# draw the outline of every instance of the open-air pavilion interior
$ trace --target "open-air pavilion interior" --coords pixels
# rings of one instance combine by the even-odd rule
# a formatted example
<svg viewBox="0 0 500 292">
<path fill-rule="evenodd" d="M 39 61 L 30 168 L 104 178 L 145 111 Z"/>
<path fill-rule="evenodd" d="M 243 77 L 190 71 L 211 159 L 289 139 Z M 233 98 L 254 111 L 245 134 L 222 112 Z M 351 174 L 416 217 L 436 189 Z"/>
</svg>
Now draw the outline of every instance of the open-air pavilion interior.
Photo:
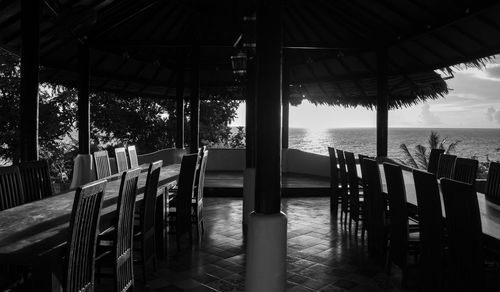
<svg viewBox="0 0 500 292">
<path fill-rule="evenodd" d="M 162 159 L 163 165 L 180 164 L 183 155 L 200 152 L 199 100 L 232 99 L 246 101 L 246 149 L 209 149 L 205 180 L 204 232 L 198 241 L 179 250 L 174 237 L 165 239 L 165 249 L 156 271 L 149 274 L 146 281 L 140 272 L 135 271 L 135 291 L 423 291 L 424 285 L 418 267 L 407 274 L 395 266 L 387 273 L 386 258 L 373 257 L 369 238 L 343 215 L 333 189 L 331 161 L 328 157 L 288 148 L 289 107 L 307 100 L 314 104 L 344 107 L 364 107 L 376 111 L 377 162 L 387 162 L 388 112 L 392 109 L 413 106 L 431 99 L 443 98 L 448 92 L 446 81 L 460 68 L 484 66 L 492 55 L 500 53 L 500 2 L 487 0 L 457 1 L 403 0 L 399 1 L 323 0 L 306 1 L 294 0 L 179 0 L 167 1 L 145 0 L 43 0 L 0 0 L 0 48 L 21 58 L 20 132 L 20 162 L 38 160 L 39 103 L 38 88 L 43 81 L 78 89 L 78 155 L 75 159 L 72 181 L 73 190 L 95 179 L 90 148 L 90 93 L 111 92 L 121 96 L 174 100 L 177 104 L 176 149 L 159 149 L 154 153 L 139 153 L 139 165 Z M 37 241 L 16 243 L 16 237 L 33 232 L 28 226 L 11 237 L 4 233 L 0 238 L 0 258 L 7 263 L 24 254 L 36 259 L 42 245 L 63 244 L 68 233 L 66 224 L 43 244 Z M 500 250 L 500 207 L 483 205 L 489 224 L 482 229 L 492 250 Z M 486 263 L 484 281 L 475 287 L 495 292 L 500 272 L 496 261 Z M 38 267 L 32 269 L 30 282 L 53 286 L 56 281 L 37 275 Z M 184 104 L 190 104 L 190 136 L 184 134 Z M 105 279 L 96 281 L 96 290 L 108 291 L 114 286 Z M 22 215 L 0 211 L 0 218 L 12 223 Z M 0 221 L 1 232 L 11 229 Z"/>
</svg>

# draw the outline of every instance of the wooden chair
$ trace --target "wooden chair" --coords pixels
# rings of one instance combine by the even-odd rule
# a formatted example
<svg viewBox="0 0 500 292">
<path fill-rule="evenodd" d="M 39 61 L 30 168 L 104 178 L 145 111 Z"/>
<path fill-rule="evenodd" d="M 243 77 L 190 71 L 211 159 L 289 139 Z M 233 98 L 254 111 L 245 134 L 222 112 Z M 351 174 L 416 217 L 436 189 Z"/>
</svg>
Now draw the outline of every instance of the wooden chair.
<svg viewBox="0 0 500 292">
<path fill-rule="evenodd" d="M 390 274 L 392 263 L 396 264 L 402 271 L 402 287 L 406 286 L 407 271 L 411 266 L 408 259 L 409 255 L 416 256 L 419 252 L 419 239 L 416 233 L 410 235 L 409 214 L 407 207 L 407 199 L 406 195 L 405 184 L 401 167 L 397 165 L 388 163 L 383 163 L 384 170 L 387 184 L 387 191 L 389 207 L 389 247 L 387 261 L 387 270 Z"/>
<path fill-rule="evenodd" d="M 386 241 L 387 241 L 385 228 L 386 224 L 386 202 L 385 195 L 382 191 L 382 189 L 379 166 L 376 160 L 365 158 L 363 161 L 365 173 L 363 173 L 363 178 L 366 188 L 364 191 L 364 198 L 366 206 L 366 219 L 368 242 L 368 250 L 371 255 L 379 259 L 383 259 L 386 252 Z"/>
<path fill-rule="evenodd" d="M 418 170 L 413 170 L 413 174 L 416 192 L 420 232 L 420 243 L 421 247 L 420 264 L 420 274 L 422 281 L 422 287 L 424 291 L 444 291 L 444 267 L 445 259 L 444 250 L 445 246 L 444 223 L 441 207 L 441 198 L 437 181 L 434 173 L 426 172 Z"/>
<path fill-rule="evenodd" d="M 65 261 L 65 276 L 64 291 L 94 291 L 94 263 L 96 252 L 97 238 L 99 227 L 100 213 L 107 180 L 101 180 L 90 183 L 78 188 L 76 192 L 70 221 L 69 238 L 67 244 L 67 251 Z"/>
<path fill-rule="evenodd" d="M 363 178 L 364 175 L 366 171 L 364 169 L 364 159 L 367 158 L 372 158 L 370 157 L 362 154 L 358 154 L 358 158 L 360 166 L 361 174 L 361 178 Z M 363 189 L 365 189 L 366 188 L 365 181 L 366 180 L 362 179 L 361 182 Z"/>
<path fill-rule="evenodd" d="M 496 162 L 491 162 L 489 168 L 486 184 L 485 191 L 486 200 L 487 199 L 497 204 L 500 204 L 500 163 Z"/>
<path fill-rule="evenodd" d="M 162 160 L 150 164 L 148 169 L 143 202 L 139 211 L 139 225 L 136 225 L 134 232 L 134 249 L 140 252 L 140 258 L 136 261 L 142 264 L 143 279 L 146 283 L 147 275 L 147 267 L 151 262 L 156 271 L 156 259 L 155 228 L 155 223 L 156 205 L 158 189 L 158 183 L 162 165 Z"/>
<path fill-rule="evenodd" d="M 208 150 L 203 150 L 201 158 L 200 166 L 197 171 L 196 175 L 195 184 L 194 194 L 192 202 L 193 224 L 197 225 L 196 226 L 196 232 L 198 241 L 201 238 L 200 233 L 200 229 L 202 234 L 204 233 L 203 202 L 203 198 L 204 184 L 206 168 L 208 157 Z"/>
<path fill-rule="evenodd" d="M 128 146 L 127 151 L 128 149 L 128 154 L 130 162 L 130 168 L 135 168 L 139 166 L 137 154 L 136 147 L 134 146 Z"/>
<path fill-rule="evenodd" d="M 192 218 L 192 203 L 196 172 L 196 167 L 200 158 L 197 153 L 196 153 L 183 156 L 177 185 L 178 187 L 176 195 L 169 198 L 168 207 L 167 225 L 169 226 L 169 233 L 176 233 L 177 246 L 180 250 L 180 239 L 185 233 L 189 234 L 190 241 L 192 242 L 191 222 Z"/>
<path fill-rule="evenodd" d="M 431 150 L 428 163 L 427 171 L 430 173 L 436 174 L 438 167 L 439 158 L 441 154 L 444 154 L 445 150 L 443 149 L 431 149 Z"/>
<path fill-rule="evenodd" d="M 345 151 L 344 154 L 346 162 L 347 168 L 348 179 L 349 189 L 349 206 L 350 214 L 349 227 L 351 227 L 352 221 L 355 221 L 355 235 L 357 235 L 358 229 L 359 221 L 363 221 L 364 217 L 363 207 L 362 209 L 363 204 L 360 198 L 360 194 L 359 179 L 357 171 L 355 157 L 353 153 Z M 362 238 L 366 227 L 363 222 L 362 228 Z"/>
<path fill-rule="evenodd" d="M 96 177 L 97 179 L 101 179 L 107 177 L 111 175 L 111 171 L 108 153 L 106 150 L 102 150 L 104 151 L 98 151 L 93 153 L 94 159 L 94 164 L 96 172 Z"/>
<path fill-rule="evenodd" d="M 339 171 L 337 157 L 335 148 L 329 147 L 328 148 L 330 164 L 330 209 L 333 214 L 334 218 L 337 218 L 338 208 L 339 204 L 341 204 L 341 191 L 339 175 Z"/>
<path fill-rule="evenodd" d="M 0 167 L 0 211 L 18 206 L 24 204 L 25 200 L 21 178 L 18 166 L 12 165 L 14 166 Z M 21 280 L 26 272 L 24 268 L 13 265 L 8 265 L 0 264 L 0 290 L 7 290 Z"/>
<path fill-rule="evenodd" d="M 133 261 L 133 252 L 132 247 L 134 223 L 134 212 L 137 190 L 137 186 L 138 178 L 141 172 L 141 168 L 136 168 L 122 173 L 117 206 L 117 218 L 115 225 L 111 228 L 102 233 L 99 237 L 99 245 L 98 249 L 100 252 L 96 262 L 100 273 L 101 267 L 111 267 L 113 271 L 114 285 L 114 291 L 134 291 Z"/>
<path fill-rule="evenodd" d="M 436 173 L 436 177 L 439 178 L 452 178 L 453 176 L 453 172 L 455 165 L 455 163 L 457 156 L 454 155 L 442 154 L 439 157 L 438 167 Z"/>
<path fill-rule="evenodd" d="M 0 167 L 0 211 L 20 205 L 25 203 L 25 199 L 20 172 L 18 166 L 10 166 L 6 167 Z"/>
<path fill-rule="evenodd" d="M 453 174 L 453 179 L 459 181 L 466 183 L 475 185 L 475 181 L 477 176 L 478 161 L 473 159 L 461 158 L 460 157 L 456 159 Z"/>
<path fill-rule="evenodd" d="M 337 159 L 339 167 L 340 181 L 341 188 L 340 192 L 341 200 L 341 212 L 340 216 L 341 222 L 343 221 L 345 226 L 347 223 L 347 218 L 349 211 L 349 198 L 348 179 L 345 158 L 343 150 L 336 149 Z"/>
<path fill-rule="evenodd" d="M 447 265 L 450 278 L 449 285 L 452 291 L 484 291 L 484 275 L 483 264 L 484 266 L 482 239 L 483 235 L 482 231 L 481 220 L 476 192 L 473 185 L 449 179 L 441 179 L 441 186 L 446 216 L 446 227 L 448 238 L 448 261 Z"/>
<path fill-rule="evenodd" d="M 114 149 L 116 162 L 117 166 L 117 172 L 120 173 L 125 171 L 129 169 L 127 159 L 126 151 L 124 147 L 119 147 Z"/>
<path fill-rule="evenodd" d="M 49 168 L 47 161 L 43 160 L 35 161 L 24 162 L 20 163 L 19 168 L 21 178 L 23 185 L 23 189 L 26 203 L 42 199 L 53 195 L 52 185 L 50 177 Z"/>
</svg>

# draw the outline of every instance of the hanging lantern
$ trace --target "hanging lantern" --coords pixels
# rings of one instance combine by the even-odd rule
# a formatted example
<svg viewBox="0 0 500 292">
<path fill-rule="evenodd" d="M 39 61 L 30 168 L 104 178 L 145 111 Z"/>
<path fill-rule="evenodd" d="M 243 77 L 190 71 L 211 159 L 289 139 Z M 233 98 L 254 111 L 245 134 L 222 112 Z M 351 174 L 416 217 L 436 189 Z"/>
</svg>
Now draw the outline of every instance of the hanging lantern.
<svg viewBox="0 0 500 292">
<path fill-rule="evenodd" d="M 246 75 L 247 65 L 247 54 L 244 52 L 240 51 L 237 55 L 233 56 L 231 56 L 231 61 L 233 73 L 237 79 L 237 80 L 241 80 Z"/>
</svg>

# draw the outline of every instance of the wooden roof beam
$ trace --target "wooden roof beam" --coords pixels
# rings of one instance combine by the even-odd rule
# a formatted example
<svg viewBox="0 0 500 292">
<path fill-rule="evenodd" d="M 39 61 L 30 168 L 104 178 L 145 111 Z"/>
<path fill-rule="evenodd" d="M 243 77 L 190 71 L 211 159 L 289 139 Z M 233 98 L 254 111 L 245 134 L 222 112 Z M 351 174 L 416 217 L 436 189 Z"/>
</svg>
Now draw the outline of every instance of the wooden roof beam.
<svg viewBox="0 0 500 292">
<path fill-rule="evenodd" d="M 184 48 L 191 47 L 199 42 L 195 41 L 164 41 L 142 40 L 100 40 L 92 39 L 89 41 L 89 45 L 96 48 L 119 48 L 117 47 L 126 48 Z M 228 41 L 227 43 L 215 41 L 208 41 L 200 43 L 200 47 L 230 48 L 231 50 L 233 47 L 233 41 Z"/>
<path fill-rule="evenodd" d="M 124 13 L 114 21 L 111 22 L 109 26 L 105 29 L 99 30 L 99 32 L 94 36 L 92 37 L 98 37 L 108 32 L 129 21 L 138 15 L 148 10 L 153 7 L 161 1 L 153 1 L 151 2 L 141 3 L 145 5 L 143 5 L 138 7 L 132 7 L 125 13 Z M 116 9 L 115 5 L 112 6 L 114 7 L 109 7 L 110 12 L 111 11 Z M 121 6 L 119 5 L 124 3 L 117 3 L 116 6 Z M 103 14 L 109 12 L 107 11 L 103 11 Z M 130 3 L 126 3 L 124 4 L 128 4 Z"/>
</svg>

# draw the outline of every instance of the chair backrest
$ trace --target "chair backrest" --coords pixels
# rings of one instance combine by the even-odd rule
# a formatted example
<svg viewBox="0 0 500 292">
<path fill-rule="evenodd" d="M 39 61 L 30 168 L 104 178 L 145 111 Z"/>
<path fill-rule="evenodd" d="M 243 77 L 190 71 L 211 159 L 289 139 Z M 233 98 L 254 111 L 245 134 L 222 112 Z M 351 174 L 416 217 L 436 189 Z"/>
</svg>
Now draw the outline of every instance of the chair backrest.
<svg viewBox="0 0 500 292">
<path fill-rule="evenodd" d="M 127 151 L 128 149 L 128 154 L 130 162 L 130 168 L 135 168 L 139 166 L 138 162 L 138 158 L 136 148 L 135 146 L 128 146 Z"/>
<path fill-rule="evenodd" d="M 441 200 L 438 183 L 434 173 L 426 172 L 417 170 L 413 170 L 413 174 L 415 185 L 418 208 L 418 214 L 420 230 L 421 255 L 420 262 L 420 269 L 422 277 L 422 283 L 424 291 L 443 290 L 443 286 L 444 276 L 443 272 L 444 256 L 443 252 L 445 243 L 444 238 L 444 224 L 441 204 Z"/>
<path fill-rule="evenodd" d="M 191 232 L 191 205 L 194 189 L 196 169 L 199 159 L 198 152 L 193 154 L 184 155 L 182 159 L 178 182 L 178 192 L 176 202 L 176 218 L 175 222 L 176 226 L 176 235 L 180 237 L 183 233 Z"/>
<path fill-rule="evenodd" d="M 332 190 L 333 191 L 334 191 L 338 190 L 339 182 L 339 172 L 338 163 L 336 155 L 336 149 L 332 147 L 328 147 L 329 158 L 330 164 L 330 182 Z"/>
<path fill-rule="evenodd" d="M 436 177 L 439 178 L 452 178 L 453 176 L 453 172 L 455 165 L 455 163 L 457 156 L 453 155 L 445 154 L 441 154 L 439 157 L 438 167 L 436 173 Z"/>
<path fill-rule="evenodd" d="M 389 163 L 383 163 L 386 181 L 389 207 L 389 228 L 390 242 L 389 255 L 391 260 L 397 265 L 401 267 L 406 267 L 407 263 L 409 227 L 408 226 L 408 216 L 406 192 L 402 169 L 397 165 Z"/>
<path fill-rule="evenodd" d="M 346 159 L 347 172 L 349 188 L 349 207 L 350 215 L 353 220 L 358 221 L 359 219 L 359 204 L 360 206 L 359 197 L 359 179 L 356 166 L 355 156 L 352 152 L 344 151 L 345 161 Z"/>
<path fill-rule="evenodd" d="M 377 161 L 373 159 L 364 158 L 363 161 L 365 173 L 363 173 L 363 179 L 366 179 L 366 184 L 367 188 L 364 192 L 364 196 L 366 209 L 366 217 L 365 221 L 367 225 L 368 245 L 368 249 L 371 255 L 378 257 L 383 257 L 386 250 L 384 232 L 385 227 L 386 205 L 384 194 L 382 192 L 382 187 L 379 167 Z"/>
<path fill-rule="evenodd" d="M 439 158 L 442 153 L 443 155 L 445 151 L 444 149 L 440 149 L 434 148 L 436 149 L 431 149 L 431 150 L 428 163 L 427 171 L 431 173 L 436 174 L 436 173 L 438 166 Z"/>
<path fill-rule="evenodd" d="M 42 199 L 53 195 L 52 185 L 50 177 L 49 168 L 47 161 L 43 160 L 35 161 L 24 162 L 20 163 L 19 167 L 25 198 L 26 203 Z"/>
<path fill-rule="evenodd" d="M 367 158 L 371 158 L 367 156 L 362 154 L 358 154 L 358 157 L 360 166 L 362 181 L 362 185 L 365 190 L 366 186 L 366 179 L 364 179 L 364 175 L 366 171 L 364 169 L 364 159 Z"/>
<path fill-rule="evenodd" d="M 117 172 L 120 173 L 129 169 L 127 159 L 126 151 L 124 147 L 119 147 L 114 149 L 115 154 L 115 158 L 117 166 Z"/>
<path fill-rule="evenodd" d="M 200 167 L 197 171 L 196 181 L 195 184 L 196 188 L 194 196 L 198 202 L 202 200 L 203 198 L 203 193 L 205 176 L 206 168 L 208 157 L 208 150 L 204 150 L 203 155 L 202 154 L 201 159 Z"/>
<path fill-rule="evenodd" d="M 496 162 L 491 162 L 489 168 L 486 184 L 485 191 L 486 200 L 487 199 L 495 203 L 500 204 L 500 163 Z"/>
<path fill-rule="evenodd" d="M 0 211 L 20 205 L 25 203 L 25 198 L 20 174 L 18 166 L 12 165 L 14 166 L 0 167 Z"/>
<path fill-rule="evenodd" d="M 76 190 L 70 222 L 70 229 L 65 262 L 66 266 L 65 285 L 65 291 L 94 291 L 94 263 L 96 251 L 97 239 L 99 228 L 100 213 L 107 180 L 95 181 L 80 187 Z"/>
<path fill-rule="evenodd" d="M 134 289 L 132 246 L 133 240 L 134 214 L 135 203 L 136 199 L 138 178 L 141 172 L 141 168 L 135 168 L 122 173 L 117 206 L 117 219 L 115 229 L 116 229 L 114 241 L 114 254 L 116 262 L 116 272 L 117 274 L 115 279 L 116 291 L 125 291 Z"/>
<path fill-rule="evenodd" d="M 344 153 L 344 151 L 336 148 L 337 160 L 339 167 L 340 182 L 341 190 L 340 194 L 341 192 L 342 207 L 345 211 L 348 205 L 348 179 L 346 167 L 346 163 Z"/>
<path fill-rule="evenodd" d="M 96 173 L 96 178 L 99 179 L 105 178 L 111 175 L 111 171 L 108 153 L 106 150 L 102 150 L 104 151 L 98 151 L 93 154 Z"/>
<path fill-rule="evenodd" d="M 142 259 L 146 262 L 151 257 L 155 256 L 156 245 L 155 244 L 155 234 L 154 232 L 155 224 L 156 204 L 158 189 L 159 178 L 163 161 L 159 160 L 149 165 L 145 188 L 143 203 L 140 212 L 140 222 L 143 239 L 143 249 L 146 255 L 146 259 Z"/>
<path fill-rule="evenodd" d="M 452 290 L 469 291 L 484 291 L 483 259 L 482 232 L 481 220 L 476 192 L 473 185 L 449 179 L 441 179 L 441 186 L 446 216 L 446 228 L 448 236 L 449 263 L 447 265 L 450 270 L 450 275 Z"/>
<path fill-rule="evenodd" d="M 453 174 L 453 179 L 459 181 L 470 184 L 475 184 L 476 176 L 477 178 L 478 161 L 473 159 L 463 158 L 456 158 Z"/>
</svg>

